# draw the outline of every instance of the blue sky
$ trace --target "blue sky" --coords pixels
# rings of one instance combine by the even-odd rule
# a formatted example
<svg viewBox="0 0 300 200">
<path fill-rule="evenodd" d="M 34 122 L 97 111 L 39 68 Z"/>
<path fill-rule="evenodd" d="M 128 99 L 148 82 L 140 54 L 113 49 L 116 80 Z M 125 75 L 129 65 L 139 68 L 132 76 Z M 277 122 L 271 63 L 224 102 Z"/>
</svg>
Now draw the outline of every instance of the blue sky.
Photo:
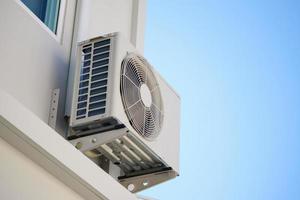
<svg viewBox="0 0 300 200">
<path fill-rule="evenodd" d="M 168 1 L 148 0 L 148 7 L 145 52 L 146 57 L 178 92 L 182 98 L 181 149 L 181 176 L 174 180 L 155 187 L 142 193 L 163 200 L 183 200 L 187 199 L 216 200 L 300 200 L 300 194 L 300 7 L 300 1 L 283 0 L 279 1 L 262 0 L 226 1 L 206 0 L 176 0 Z"/>
</svg>

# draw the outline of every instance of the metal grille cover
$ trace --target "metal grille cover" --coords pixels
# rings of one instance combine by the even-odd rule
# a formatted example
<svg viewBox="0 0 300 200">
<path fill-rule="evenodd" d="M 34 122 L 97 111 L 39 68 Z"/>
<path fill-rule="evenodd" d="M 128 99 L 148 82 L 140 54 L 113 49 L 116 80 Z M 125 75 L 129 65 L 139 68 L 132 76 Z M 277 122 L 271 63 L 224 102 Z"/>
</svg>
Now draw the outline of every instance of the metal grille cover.
<svg viewBox="0 0 300 200">
<path fill-rule="evenodd" d="M 81 56 L 80 75 L 80 79 L 78 87 L 78 96 L 76 108 L 76 120 L 94 116 L 104 114 L 106 110 L 107 91 L 108 71 L 110 59 L 111 39 L 107 38 L 90 42 L 82 47 Z"/>
<path fill-rule="evenodd" d="M 161 129 L 163 121 L 163 107 L 161 95 L 159 86 L 154 74 L 151 66 L 146 59 L 139 55 L 133 53 L 129 53 L 124 59 L 122 63 L 121 82 L 121 92 L 122 100 L 125 110 L 127 116 L 131 124 L 136 131 L 142 136 L 147 139 L 153 139 L 157 137 Z M 149 90 L 151 97 L 150 104 L 145 104 L 142 97 L 141 87 L 146 85 Z"/>
</svg>

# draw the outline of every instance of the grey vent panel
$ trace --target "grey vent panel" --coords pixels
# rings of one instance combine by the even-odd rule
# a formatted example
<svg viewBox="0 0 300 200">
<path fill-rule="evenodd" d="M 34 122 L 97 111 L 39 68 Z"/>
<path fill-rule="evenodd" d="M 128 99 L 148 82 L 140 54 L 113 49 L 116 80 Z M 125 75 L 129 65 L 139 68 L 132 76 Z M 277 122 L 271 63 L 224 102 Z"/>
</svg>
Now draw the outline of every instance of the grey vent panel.
<svg viewBox="0 0 300 200">
<path fill-rule="evenodd" d="M 86 44 L 82 47 L 81 56 L 80 73 L 78 89 L 78 96 L 76 108 L 76 120 L 90 117 L 98 115 L 104 114 L 106 110 L 108 75 L 109 65 L 110 61 L 111 39 L 109 38 L 107 39 L 101 39 L 97 41 L 93 41 L 88 44 Z"/>
</svg>

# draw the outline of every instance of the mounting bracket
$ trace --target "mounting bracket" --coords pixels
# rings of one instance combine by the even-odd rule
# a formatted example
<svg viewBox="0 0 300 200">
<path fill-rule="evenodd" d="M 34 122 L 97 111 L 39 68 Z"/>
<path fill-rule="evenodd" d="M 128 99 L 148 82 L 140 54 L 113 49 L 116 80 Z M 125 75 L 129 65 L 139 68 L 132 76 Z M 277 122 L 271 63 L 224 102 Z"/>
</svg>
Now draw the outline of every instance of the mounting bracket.
<svg viewBox="0 0 300 200">
<path fill-rule="evenodd" d="M 48 121 L 48 125 L 55 130 L 56 126 L 57 114 L 58 105 L 60 89 L 54 89 L 52 92 L 50 106 L 49 116 Z"/>
</svg>

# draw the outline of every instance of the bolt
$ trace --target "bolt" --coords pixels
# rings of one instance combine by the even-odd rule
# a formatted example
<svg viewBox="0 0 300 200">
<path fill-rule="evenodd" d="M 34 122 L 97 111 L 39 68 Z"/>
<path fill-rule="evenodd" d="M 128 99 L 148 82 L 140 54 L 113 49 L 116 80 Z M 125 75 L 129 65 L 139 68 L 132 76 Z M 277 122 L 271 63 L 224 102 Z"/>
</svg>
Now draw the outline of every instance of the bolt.
<svg viewBox="0 0 300 200">
<path fill-rule="evenodd" d="M 148 180 L 144 180 L 142 184 L 143 184 L 144 187 L 147 187 L 149 185 L 149 181 Z"/>
<path fill-rule="evenodd" d="M 81 142 L 77 142 L 75 146 L 77 149 L 81 149 L 82 147 L 82 143 Z"/>
<path fill-rule="evenodd" d="M 135 188 L 134 184 L 129 184 L 127 187 L 127 188 L 131 193 Z"/>
</svg>

